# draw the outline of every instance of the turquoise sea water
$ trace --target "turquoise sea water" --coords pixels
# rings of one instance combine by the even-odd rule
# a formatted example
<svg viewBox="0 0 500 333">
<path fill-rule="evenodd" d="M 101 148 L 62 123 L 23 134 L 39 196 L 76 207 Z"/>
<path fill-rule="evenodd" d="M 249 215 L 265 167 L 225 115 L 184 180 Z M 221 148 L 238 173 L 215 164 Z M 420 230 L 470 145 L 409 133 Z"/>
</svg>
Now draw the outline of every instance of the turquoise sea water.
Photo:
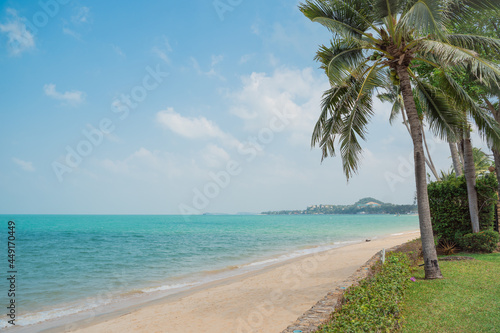
<svg viewBox="0 0 500 333">
<path fill-rule="evenodd" d="M 8 220 L 16 221 L 16 283 L 17 325 L 28 325 L 133 298 L 146 294 L 166 294 L 216 279 L 240 273 L 291 258 L 355 241 L 418 229 L 418 216 L 366 215 L 244 216 L 225 215 L 221 216 L 192 216 L 187 219 L 182 216 L 136 216 L 20 215 L 14 216 L 0 215 L 0 255 L 1 277 L 8 271 L 7 252 Z M 0 282 L 0 305 L 8 304 L 8 281 L 3 277 Z M 1 315 L 0 328 L 6 328 L 6 315 Z"/>
</svg>

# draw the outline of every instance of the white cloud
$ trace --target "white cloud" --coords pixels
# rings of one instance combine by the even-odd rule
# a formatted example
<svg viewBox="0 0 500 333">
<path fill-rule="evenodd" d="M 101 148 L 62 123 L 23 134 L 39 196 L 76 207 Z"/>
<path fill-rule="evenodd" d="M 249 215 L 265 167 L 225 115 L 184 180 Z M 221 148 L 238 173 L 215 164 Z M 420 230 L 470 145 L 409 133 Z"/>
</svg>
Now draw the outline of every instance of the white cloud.
<svg viewBox="0 0 500 333">
<path fill-rule="evenodd" d="M 18 165 L 22 170 L 30 172 L 34 172 L 35 170 L 35 169 L 32 162 L 25 161 L 17 158 L 15 157 L 12 158 L 12 159 L 14 163 Z"/>
<path fill-rule="evenodd" d="M 8 13 L 10 17 L 8 21 L 4 24 L 0 24 L 0 32 L 6 34 L 8 39 L 7 44 L 9 51 L 12 55 L 17 56 L 26 51 L 35 48 L 35 42 L 34 35 L 29 31 L 27 29 L 24 18 L 19 17 L 14 9 L 7 9 L 7 13 Z"/>
<path fill-rule="evenodd" d="M 171 61 L 166 52 L 162 50 L 157 47 L 153 47 L 152 52 L 156 55 L 167 64 L 171 64 Z"/>
<path fill-rule="evenodd" d="M 259 22 L 255 22 L 250 28 L 253 34 L 258 35 L 260 35 L 260 20 Z"/>
<path fill-rule="evenodd" d="M 64 34 L 72 37 L 80 41 L 82 40 L 81 33 L 89 30 L 91 26 L 92 21 L 92 17 L 90 8 L 85 6 L 77 8 L 73 10 L 74 13 L 69 22 L 63 19 L 63 30 L 62 30 Z"/>
<path fill-rule="evenodd" d="M 296 134 L 301 133 L 310 133 L 318 116 L 322 93 L 328 88 L 328 81 L 314 74 L 311 68 L 301 70 L 282 67 L 275 70 L 273 74 L 259 73 L 252 73 L 251 75 L 242 77 L 243 86 L 240 90 L 229 94 L 232 104 L 231 113 L 242 119 L 246 130 L 254 132 L 269 126 L 271 120 L 278 115 L 287 115 L 290 121 L 286 129 Z"/>
<path fill-rule="evenodd" d="M 114 52 L 121 57 L 125 58 L 126 57 L 125 53 L 121 50 L 121 48 L 113 44 L 111 44 L 111 46 Z"/>
<path fill-rule="evenodd" d="M 91 17 L 90 8 L 83 6 L 76 10 L 76 13 L 71 17 L 71 21 L 75 24 L 80 24 L 91 23 Z"/>
<path fill-rule="evenodd" d="M 168 153 L 157 151 L 151 151 L 143 147 L 141 148 L 122 160 L 116 160 L 106 159 L 98 162 L 98 165 L 113 173 L 139 179 L 147 180 L 153 182 L 158 179 L 178 177 L 183 174 L 183 169 L 179 167 L 179 163 L 175 163 L 173 156 Z"/>
<path fill-rule="evenodd" d="M 57 100 L 59 100 L 74 106 L 79 104 L 83 102 L 85 98 L 85 93 L 78 91 L 68 91 L 63 93 L 56 91 L 56 84 L 45 84 L 44 87 L 44 91 L 46 95 Z"/>
<path fill-rule="evenodd" d="M 222 148 L 214 144 L 209 144 L 202 153 L 203 161 L 206 166 L 213 168 L 218 168 L 223 167 L 228 160 L 230 160 L 230 155 Z"/>
<path fill-rule="evenodd" d="M 223 61 L 224 57 L 223 55 L 212 55 L 212 59 L 211 66 L 213 67 Z"/>
<path fill-rule="evenodd" d="M 255 57 L 255 54 L 246 54 L 244 55 L 240 58 L 239 64 L 240 62 L 240 64 L 244 64 L 246 63 Z"/>
<path fill-rule="evenodd" d="M 226 80 L 225 79 L 219 72 L 218 73 L 215 67 L 220 63 L 222 62 L 224 58 L 223 55 L 212 55 L 211 60 L 211 67 L 209 71 L 203 71 L 200 66 L 198 62 L 194 57 L 190 57 L 190 59 L 192 63 L 193 68 L 196 70 L 199 75 L 205 75 L 211 77 L 216 77 L 222 80 Z"/>
<path fill-rule="evenodd" d="M 172 109 L 174 108 L 167 108 L 169 109 L 158 112 L 156 119 L 164 128 L 168 129 L 177 134 L 190 139 L 209 138 L 225 138 L 227 135 L 213 122 L 202 116 L 194 118 L 195 117 L 184 117 Z"/>
<path fill-rule="evenodd" d="M 268 59 L 269 63 L 272 67 L 278 67 L 280 63 L 280 60 L 272 53 L 268 55 Z"/>
<path fill-rule="evenodd" d="M 63 27 L 63 32 L 64 34 L 72 37 L 78 40 L 81 40 L 81 35 L 75 31 L 72 30 L 66 27 Z"/>
<path fill-rule="evenodd" d="M 153 53 L 166 63 L 171 65 L 171 60 L 168 54 L 172 52 L 173 50 L 171 46 L 167 37 L 163 36 L 162 41 L 159 46 L 156 46 L 152 48 Z"/>
</svg>

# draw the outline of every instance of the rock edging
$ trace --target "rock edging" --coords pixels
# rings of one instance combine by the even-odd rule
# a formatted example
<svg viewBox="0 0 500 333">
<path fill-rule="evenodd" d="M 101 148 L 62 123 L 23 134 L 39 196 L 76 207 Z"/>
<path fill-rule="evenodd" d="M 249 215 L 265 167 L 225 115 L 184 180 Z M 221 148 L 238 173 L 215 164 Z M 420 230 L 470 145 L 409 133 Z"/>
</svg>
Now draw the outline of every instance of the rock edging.
<svg viewBox="0 0 500 333">
<path fill-rule="evenodd" d="M 280 333 L 292 333 L 296 332 L 309 333 L 316 331 L 319 327 L 330 319 L 331 315 L 341 304 L 344 292 L 348 287 L 359 284 L 362 279 L 368 277 L 370 270 L 376 262 L 382 258 L 381 250 L 374 255 L 364 264 L 359 268 L 349 278 L 344 281 L 332 291 L 331 291 L 301 316 L 293 323 Z M 404 244 L 402 244 L 386 250 L 386 252 L 390 252 L 394 251 Z"/>
</svg>

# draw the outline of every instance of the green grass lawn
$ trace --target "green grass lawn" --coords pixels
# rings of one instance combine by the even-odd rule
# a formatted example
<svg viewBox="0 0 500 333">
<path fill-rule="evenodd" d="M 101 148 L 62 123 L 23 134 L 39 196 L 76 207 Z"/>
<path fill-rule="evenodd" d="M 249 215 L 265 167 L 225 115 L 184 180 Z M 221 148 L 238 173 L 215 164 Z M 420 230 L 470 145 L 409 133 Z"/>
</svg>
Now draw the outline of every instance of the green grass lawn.
<svg viewBox="0 0 500 333">
<path fill-rule="evenodd" d="M 408 287 L 403 310 L 404 324 L 402 332 L 486 332 L 500 332 L 500 252 L 491 254 L 460 254 L 476 258 L 476 260 L 458 261 L 440 261 L 440 267 L 445 278 L 441 280 L 424 280 L 424 274 L 423 267 L 418 267 L 416 271 L 412 273 L 417 280 Z"/>
</svg>

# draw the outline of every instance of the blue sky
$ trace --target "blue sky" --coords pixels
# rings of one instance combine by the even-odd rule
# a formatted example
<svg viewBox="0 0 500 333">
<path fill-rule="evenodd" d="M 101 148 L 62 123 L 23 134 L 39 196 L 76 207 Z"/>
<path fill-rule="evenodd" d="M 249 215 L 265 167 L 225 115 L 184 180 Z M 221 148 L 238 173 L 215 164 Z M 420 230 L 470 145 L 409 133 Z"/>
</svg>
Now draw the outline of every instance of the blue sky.
<svg viewBox="0 0 500 333">
<path fill-rule="evenodd" d="M 302 209 L 311 204 L 349 204 L 367 195 L 392 203 L 412 203 L 414 194 L 410 136 L 402 124 L 388 125 L 389 106 L 377 101 L 359 174 L 348 182 L 342 172 L 340 156 L 320 162 L 321 150 L 310 148 L 310 137 L 319 109 L 322 93 L 329 85 L 313 59 L 317 45 L 328 43 L 329 35 L 322 27 L 307 20 L 297 9 L 298 1 L 229 0 L 151 1 L 147 2 L 42 0 L 38 1 L 0 1 L 0 63 L 1 113 L 0 213 L 172 214 L 214 212 L 259 212 L 267 210 Z M 446 144 L 430 139 L 437 168 L 448 169 L 450 162 Z"/>
</svg>

